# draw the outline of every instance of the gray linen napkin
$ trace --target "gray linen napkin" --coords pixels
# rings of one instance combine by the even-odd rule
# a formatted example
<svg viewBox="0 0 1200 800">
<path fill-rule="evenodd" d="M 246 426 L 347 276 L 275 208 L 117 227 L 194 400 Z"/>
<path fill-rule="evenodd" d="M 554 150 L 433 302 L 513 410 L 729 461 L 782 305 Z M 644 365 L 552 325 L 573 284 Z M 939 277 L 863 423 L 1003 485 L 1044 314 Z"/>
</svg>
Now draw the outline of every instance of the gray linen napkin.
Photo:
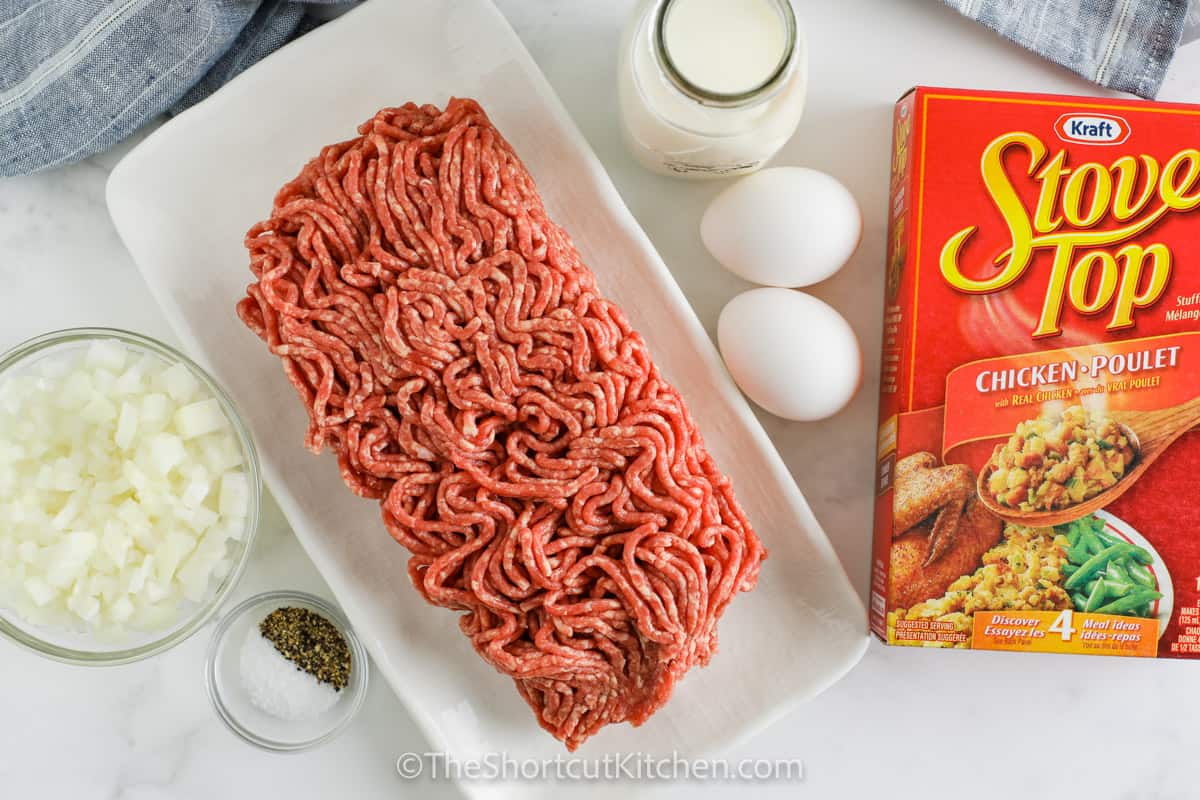
<svg viewBox="0 0 1200 800">
<path fill-rule="evenodd" d="M 1182 34 L 1188 13 L 1189 0 L 943 0 L 950 6 L 1032 51 L 1071 70 L 1100 85 L 1149 98 L 1156 96 Z"/>
<path fill-rule="evenodd" d="M 331 3 L 335 0 L 49 0 L 0 0 L 0 176 L 23 174 L 74 162 L 105 150 L 165 111 L 178 111 L 198 101 L 247 68 L 321 20 L 309 14 L 308 3 Z"/>
</svg>

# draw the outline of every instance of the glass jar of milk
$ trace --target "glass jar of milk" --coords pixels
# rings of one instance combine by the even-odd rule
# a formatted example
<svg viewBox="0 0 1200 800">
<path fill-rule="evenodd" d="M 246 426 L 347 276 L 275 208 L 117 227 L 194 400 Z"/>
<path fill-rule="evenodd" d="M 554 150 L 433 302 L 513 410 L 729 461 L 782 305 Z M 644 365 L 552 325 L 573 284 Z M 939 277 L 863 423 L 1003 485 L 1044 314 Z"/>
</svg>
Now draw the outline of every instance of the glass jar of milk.
<svg viewBox="0 0 1200 800">
<path fill-rule="evenodd" d="M 619 92 L 623 132 L 627 145 L 640 163 L 655 172 L 689 178 L 717 178 L 749 173 L 761 167 L 793 134 L 803 111 L 807 81 L 807 55 L 790 0 L 644 0 L 624 34 L 619 68 Z"/>
</svg>

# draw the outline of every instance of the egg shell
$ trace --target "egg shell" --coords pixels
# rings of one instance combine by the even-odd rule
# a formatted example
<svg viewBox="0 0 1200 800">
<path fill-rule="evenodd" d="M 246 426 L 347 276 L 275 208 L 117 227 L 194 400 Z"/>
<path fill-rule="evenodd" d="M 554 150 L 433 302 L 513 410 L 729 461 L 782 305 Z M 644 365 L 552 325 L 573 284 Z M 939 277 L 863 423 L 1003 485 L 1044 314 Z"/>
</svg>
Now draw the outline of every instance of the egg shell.
<svg viewBox="0 0 1200 800">
<path fill-rule="evenodd" d="M 862 236 L 862 212 L 847 188 L 829 174 L 802 167 L 774 167 L 757 172 L 733 184 L 712 200 L 701 221 L 701 237 L 710 254 L 726 268 L 749 282 L 776 287 L 802 287 L 825 280 L 844 266 L 857 248 Z"/>
<path fill-rule="evenodd" d="M 861 384 L 862 370 L 861 350 L 853 330 L 839 313 L 821 300 L 800 292 L 779 288 L 758 288 L 740 294 L 725 306 L 718 320 L 718 344 L 727 368 L 737 384 L 750 399 L 770 413 L 788 420 L 813 421 L 826 418 L 838 412 L 851 400 Z"/>
</svg>

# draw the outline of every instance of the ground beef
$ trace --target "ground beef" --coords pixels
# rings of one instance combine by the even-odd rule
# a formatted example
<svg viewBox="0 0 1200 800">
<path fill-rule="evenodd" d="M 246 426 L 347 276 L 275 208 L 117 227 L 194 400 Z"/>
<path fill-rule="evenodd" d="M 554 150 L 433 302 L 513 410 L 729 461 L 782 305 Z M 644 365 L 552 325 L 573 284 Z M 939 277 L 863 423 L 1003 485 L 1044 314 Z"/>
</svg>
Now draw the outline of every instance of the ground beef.
<svg viewBox="0 0 1200 800">
<path fill-rule="evenodd" d="M 604 725 L 624 721 L 639 725 L 666 702 L 676 681 L 715 652 L 717 619 L 736 592 L 752 589 L 765 553 L 724 476 L 713 463 L 680 395 L 661 375 L 620 309 L 603 297 L 567 234 L 548 219 L 530 174 L 477 103 L 454 98 L 444 110 L 412 104 L 383 110 L 359 128 L 360 137 L 327 147 L 278 193 L 270 219 L 253 226 L 245 239 L 255 280 L 237 308 L 242 321 L 268 344 L 309 411 L 308 448 L 335 452 L 346 484 L 359 495 L 380 500 L 386 529 L 410 551 L 409 578 L 429 603 L 461 611 L 460 626 L 483 658 L 512 679 L 545 728 L 573 749 Z"/>
</svg>

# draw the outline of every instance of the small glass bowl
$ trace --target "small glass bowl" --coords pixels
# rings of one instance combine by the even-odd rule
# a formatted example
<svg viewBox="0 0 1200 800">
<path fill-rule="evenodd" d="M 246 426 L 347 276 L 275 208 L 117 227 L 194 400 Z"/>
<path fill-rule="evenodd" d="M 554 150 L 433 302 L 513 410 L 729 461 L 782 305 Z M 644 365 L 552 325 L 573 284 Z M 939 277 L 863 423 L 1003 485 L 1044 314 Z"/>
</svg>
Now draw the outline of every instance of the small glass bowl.
<svg viewBox="0 0 1200 800">
<path fill-rule="evenodd" d="M 368 686 L 369 664 L 366 651 L 341 612 L 326 601 L 307 593 L 292 591 L 273 591 L 254 596 L 235 607 L 221 620 L 213 636 L 207 656 L 205 678 L 209 696 L 218 715 L 231 731 L 247 742 L 272 752 L 294 753 L 311 749 L 331 741 L 349 725 L 363 704 Z M 252 629 L 274 610 L 283 607 L 298 607 L 310 610 L 328 619 L 344 638 L 351 652 L 351 668 L 349 682 L 331 708 L 311 719 L 296 721 L 283 720 L 266 713 L 252 704 L 241 679 L 240 651 Z"/>
<path fill-rule="evenodd" d="M 259 522 L 262 488 L 258 457 L 251 435 L 234 403 L 222 387 L 203 369 L 187 356 L 172 347 L 152 338 L 125 330 L 105 328 L 75 328 L 48 333 L 25 342 L 0 356 L 0 385 L 8 376 L 23 374 L 43 359 L 76 349 L 86 349 L 95 341 L 116 340 L 135 353 L 155 356 L 168 365 L 181 364 L 217 399 L 239 442 L 250 492 L 245 528 L 240 539 L 228 541 L 228 556 L 233 566 L 221 581 L 211 581 L 205 596 L 199 603 L 185 602 L 175 623 L 164 631 L 145 632 L 132 630 L 119 638 L 111 639 L 82 630 L 72 631 L 33 624 L 0 605 L 0 633 L 16 643 L 52 660 L 84 666 L 114 666 L 138 661 L 166 651 L 187 639 L 209 620 L 240 579 L 251 551 Z"/>
</svg>

